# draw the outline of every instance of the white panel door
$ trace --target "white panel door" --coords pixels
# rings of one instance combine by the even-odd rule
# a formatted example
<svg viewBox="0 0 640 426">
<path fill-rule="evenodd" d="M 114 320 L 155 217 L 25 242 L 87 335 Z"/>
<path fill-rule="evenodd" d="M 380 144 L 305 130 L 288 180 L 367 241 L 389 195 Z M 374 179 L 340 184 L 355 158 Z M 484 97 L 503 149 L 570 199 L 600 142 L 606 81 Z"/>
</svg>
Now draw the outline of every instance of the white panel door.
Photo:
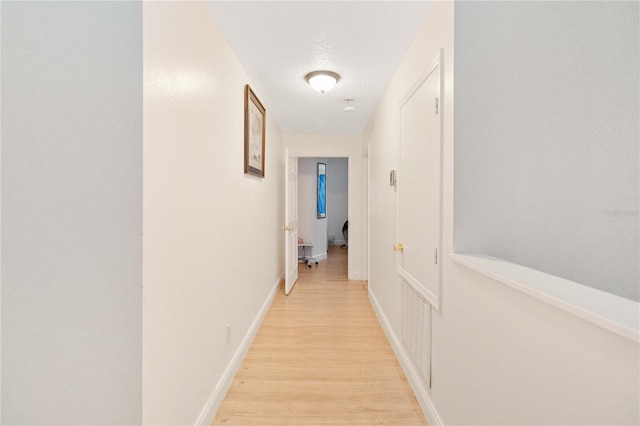
<svg viewBox="0 0 640 426">
<path fill-rule="evenodd" d="M 285 148 L 285 224 L 282 228 L 285 232 L 285 294 L 289 294 L 298 278 L 298 157 L 289 157 L 288 148 Z"/>
<path fill-rule="evenodd" d="M 401 106 L 400 163 L 398 177 L 398 244 L 395 248 L 397 253 L 397 270 L 404 280 L 411 284 L 430 304 L 439 310 L 440 278 L 439 258 L 441 235 L 441 121 L 439 112 L 440 106 L 440 68 L 438 60 L 418 81 L 406 96 Z"/>
</svg>

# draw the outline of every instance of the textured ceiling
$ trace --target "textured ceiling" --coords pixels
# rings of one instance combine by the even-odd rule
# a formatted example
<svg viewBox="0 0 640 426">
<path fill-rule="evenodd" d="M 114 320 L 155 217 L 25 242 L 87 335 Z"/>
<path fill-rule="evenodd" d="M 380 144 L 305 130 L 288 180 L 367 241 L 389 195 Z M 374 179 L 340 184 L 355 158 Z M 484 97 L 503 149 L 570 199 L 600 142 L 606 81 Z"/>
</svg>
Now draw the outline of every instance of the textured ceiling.
<svg viewBox="0 0 640 426">
<path fill-rule="evenodd" d="M 252 81 L 252 87 L 285 133 L 358 133 L 362 132 L 404 54 L 425 18 L 430 2 L 415 1 L 208 1 L 209 8 Z M 314 91 L 303 78 L 308 72 L 323 69 L 334 71 L 341 75 L 341 79 L 333 90 L 323 94 Z M 344 111 L 344 101 L 347 97 L 354 99 L 355 111 Z"/>
</svg>

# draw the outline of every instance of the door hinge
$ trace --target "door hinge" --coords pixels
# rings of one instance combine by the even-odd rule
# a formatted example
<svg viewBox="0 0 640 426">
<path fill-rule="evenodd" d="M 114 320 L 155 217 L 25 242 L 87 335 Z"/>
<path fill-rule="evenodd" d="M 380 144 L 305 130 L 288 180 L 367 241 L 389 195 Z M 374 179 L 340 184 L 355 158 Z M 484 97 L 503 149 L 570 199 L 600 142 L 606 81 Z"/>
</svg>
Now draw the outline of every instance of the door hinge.
<svg viewBox="0 0 640 426">
<path fill-rule="evenodd" d="M 438 264 L 438 250 L 436 247 L 434 250 L 434 263 L 437 264 Z"/>
<path fill-rule="evenodd" d="M 435 99 L 435 114 L 439 114 L 439 99 L 437 96 Z"/>
</svg>

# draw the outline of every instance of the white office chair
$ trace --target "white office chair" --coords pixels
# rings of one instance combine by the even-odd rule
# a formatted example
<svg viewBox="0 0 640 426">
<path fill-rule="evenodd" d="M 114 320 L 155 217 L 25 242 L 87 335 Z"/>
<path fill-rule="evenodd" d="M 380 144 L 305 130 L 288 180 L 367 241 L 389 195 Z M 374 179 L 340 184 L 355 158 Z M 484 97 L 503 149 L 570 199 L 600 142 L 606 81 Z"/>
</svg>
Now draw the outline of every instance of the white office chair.
<svg viewBox="0 0 640 426">
<path fill-rule="evenodd" d="M 318 266 L 318 262 L 314 257 L 306 255 L 306 249 L 309 248 L 313 248 L 313 244 L 309 243 L 305 243 L 302 239 L 299 239 L 298 246 L 302 248 L 302 256 L 298 256 L 298 262 L 300 263 L 304 263 L 310 268 L 311 268 L 313 263 L 317 264 Z"/>
</svg>

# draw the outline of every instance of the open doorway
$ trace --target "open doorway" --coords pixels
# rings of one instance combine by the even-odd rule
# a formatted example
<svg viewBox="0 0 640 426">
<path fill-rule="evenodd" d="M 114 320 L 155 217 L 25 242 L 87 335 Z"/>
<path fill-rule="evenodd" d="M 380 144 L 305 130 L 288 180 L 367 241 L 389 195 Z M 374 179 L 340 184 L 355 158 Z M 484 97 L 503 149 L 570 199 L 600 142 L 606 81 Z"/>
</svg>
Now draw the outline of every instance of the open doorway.
<svg viewBox="0 0 640 426">
<path fill-rule="evenodd" d="M 300 265 L 313 268 L 317 262 L 331 262 L 340 259 L 348 259 L 348 189 L 349 163 L 348 158 L 313 157 L 309 158 L 301 157 L 298 161 L 298 236 L 300 244 L 298 256 L 302 258 L 306 257 Z"/>
<path fill-rule="evenodd" d="M 283 141 L 285 153 L 283 165 L 284 179 L 283 179 L 285 203 L 283 203 L 284 228 L 291 225 L 288 218 L 295 212 L 295 231 L 284 234 L 295 234 L 295 239 L 291 238 L 291 242 L 285 245 L 285 276 L 292 287 L 298 272 L 296 259 L 297 249 L 292 243 L 297 240 L 298 226 L 297 219 L 298 213 L 287 200 L 296 199 L 295 206 L 300 205 L 297 201 L 298 193 L 298 158 L 348 158 L 348 245 L 347 274 L 349 280 L 366 280 L 368 271 L 368 190 L 368 150 L 364 147 L 361 135 L 292 134 L 294 135 L 284 135 Z M 290 170 L 295 173 L 293 185 L 289 183 Z M 295 197 L 292 193 L 291 187 L 296 187 Z M 294 272 L 291 266 L 295 263 L 296 268 Z"/>
</svg>

